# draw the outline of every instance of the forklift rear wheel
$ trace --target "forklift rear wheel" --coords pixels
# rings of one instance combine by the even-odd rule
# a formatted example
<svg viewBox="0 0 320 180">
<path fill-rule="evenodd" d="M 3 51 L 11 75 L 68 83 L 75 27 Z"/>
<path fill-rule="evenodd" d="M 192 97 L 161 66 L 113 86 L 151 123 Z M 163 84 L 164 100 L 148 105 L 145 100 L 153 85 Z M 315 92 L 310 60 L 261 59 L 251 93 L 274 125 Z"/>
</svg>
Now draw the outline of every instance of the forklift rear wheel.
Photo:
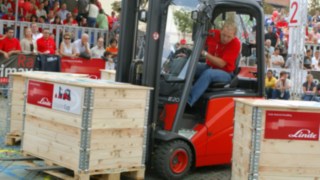
<svg viewBox="0 0 320 180">
<path fill-rule="evenodd" d="M 179 140 L 169 142 L 165 142 L 159 145 L 156 150 L 154 155 L 155 155 L 154 163 L 155 167 L 155 169 L 158 173 L 161 176 L 166 179 L 180 179 L 187 174 L 190 169 L 192 162 L 193 159 L 191 150 L 189 146 L 186 142 Z"/>
</svg>

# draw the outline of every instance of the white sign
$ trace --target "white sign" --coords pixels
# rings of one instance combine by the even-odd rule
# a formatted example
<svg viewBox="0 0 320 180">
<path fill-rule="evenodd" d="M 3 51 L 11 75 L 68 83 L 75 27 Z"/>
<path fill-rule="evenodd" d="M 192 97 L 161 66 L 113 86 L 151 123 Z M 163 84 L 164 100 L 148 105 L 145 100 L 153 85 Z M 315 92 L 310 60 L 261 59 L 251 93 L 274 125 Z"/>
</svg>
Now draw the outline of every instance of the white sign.
<svg viewBox="0 0 320 180">
<path fill-rule="evenodd" d="M 84 88 L 74 87 L 75 86 L 70 86 L 59 84 L 54 84 L 54 89 L 53 98 L 52 109 L 58 110 L 70 113 L 79 114 L 77 115 L 81 114 L 82 110 L 83 101 L 84 95 Z"/>
<path fill-rule="evenodd" d="M 301 4 L 301 0 L 291 0 L 290 5 L 290 11 L 289 22 L 289 26 L 299 26 L 303 23 L 300 22 L 302 21 L 301 16 L 301 11 L 302 9 Z"/>
</svg>

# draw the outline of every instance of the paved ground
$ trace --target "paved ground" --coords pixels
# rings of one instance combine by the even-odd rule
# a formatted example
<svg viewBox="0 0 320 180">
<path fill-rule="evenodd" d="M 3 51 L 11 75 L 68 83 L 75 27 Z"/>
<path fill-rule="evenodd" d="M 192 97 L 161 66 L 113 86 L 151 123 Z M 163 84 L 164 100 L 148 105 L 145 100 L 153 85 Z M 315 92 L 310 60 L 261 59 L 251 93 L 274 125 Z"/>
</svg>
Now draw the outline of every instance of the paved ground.
<svg viewBox="0 0 320 180">
<path fill-rule="evenodd" d="M 28 164 L 21 162 L 8 162 L 0 161 L 0 180 L 53 180 L 57 179 L 42 173 L 29 172 L 24 169 L 29 166 Z M 230 180 L 230 166 L 218 166 L 212 167 L 199 168 L 190 173 L 185 179 L 186 180 Z M 5 146 L 3 142 L 5 134 L 6 121 L 7 99 L 5 99 L 0 96 L 0 158 L 13 157 L 19 157 L 20 155 L 19 150 L 20 146 L 13 146 L 11 147 Z M 161 179 L 152 174 L 149 173 L 146 177 L 147 180 L 161 180 Z"/>
</svg>

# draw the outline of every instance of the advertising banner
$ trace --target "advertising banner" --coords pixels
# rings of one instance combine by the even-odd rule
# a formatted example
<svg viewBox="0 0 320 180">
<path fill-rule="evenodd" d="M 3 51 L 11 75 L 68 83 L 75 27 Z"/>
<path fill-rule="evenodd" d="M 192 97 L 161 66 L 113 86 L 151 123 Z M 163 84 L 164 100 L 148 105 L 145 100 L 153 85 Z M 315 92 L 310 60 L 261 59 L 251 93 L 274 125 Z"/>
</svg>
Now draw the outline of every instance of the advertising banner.
<svg viewBox="0 0 320 180">
<path fill-rule="evenodd" d="M 96 79 L 100 79 L 101 75 L 100 76 L 100 71 L 101 69 L 105 69 L 105 61 L 101 59 L 90 59 L 90 60 L 82 58 L 72 58 L 65 57 L 61 58 L 61 72 L 71 73 L 82 74 L 89 74 L 91 78 Z"/>
<path fill-rule="evenodd" d="M 0 56 L 0 84 L 7 84 L 8 82 L 8 76 L 10 73 L 19 72 L 32 71 L 34 67 L 36 58 L 36 56 L 34 55 L 16 54 L 18 55 L 13 55 L 6 59 L 2 56 Z"/>
</svg>

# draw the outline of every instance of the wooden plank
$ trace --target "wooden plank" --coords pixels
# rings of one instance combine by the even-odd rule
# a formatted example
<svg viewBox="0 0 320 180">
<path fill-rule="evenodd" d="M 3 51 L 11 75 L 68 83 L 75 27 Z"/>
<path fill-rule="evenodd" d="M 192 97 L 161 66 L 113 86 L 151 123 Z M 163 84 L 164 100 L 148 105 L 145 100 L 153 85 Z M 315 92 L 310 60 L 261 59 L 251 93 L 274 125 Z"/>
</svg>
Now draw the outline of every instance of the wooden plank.
<svg viewBox="0 0 320 180">
<path fill-rule="evenodd" d="M 143 143 L 144 141 L 142 137 L 123 137 L 121 138 L 106 138 L 103 140 L 98 140 L 92 139 L 91 142 L 90 149 L 92 150 L 115 149 L 124 148 L 122 149 L 137 148 L 141 148 L 143 147 Z"/>
<path fill-rule="evenodd" d="M 284 176 L 261 176 L 260 175 L 259 180 L 318 180 L 320 177 L 320 176 L 314 177 L 300 177 Z"/>
<path fill-rule="evenodd" d="M 92 118 L 93 119 L 118 119 L 137 118 L 144 118 L 145 116 L 145 108 L 130 109 L 126 109 L 122 108 L 123 109 L 117 108 L 119 109 L 116 108 L 112 109 L 93 109 Z"/>
<path fill-rule="evenodd" d="M 116 171 L 123 168 L 122 172 L 127 171 L 131 168 L 137 167 L 141 167 L 142 165 L 142 158 L 140 157 L 131 157 L 129 158 L 108 159 L 104 159 L 94 160 L 90 161 L 89 165 L 89 169 L 92 170 L 98 170 L 111 169 L 112 171 Z"/>
<path fill-rule="evenodd" d="M 31 115 L 35 117 L 41 118 L 41 120 L 46 121 L 50 121 L 58 123 L 75 127 L 81 128 L 82 118 L 81 116 L 65 112 L 53 110 L 48 108 L 45 108 L 29 104 L 27 104 L 26 109 L 26 113 L 27 115 Z"/>
<path fill-rule="evenodd" d="M 313 177 L 320 176 L 320 168 L 316 167 L 294 167 L 274 167 L 260 166 L 259 169 L 259 174 L 262 176 L 273 176 L 271 175 L 278 176 L 287 176 L 289 175 L 293 177 L 300 177 L 309 176 Z"/>
<path fill-rule="evenodd" d="M 92 125 L 92 129 L 112 129 L 129 128 L 143 128 L 144 126 L 144 118 L 134 118 L 122 119 L 118 119 L 114 118 L 116 119 L 93 119 Z"/>
<path fill-rule="evenodd" d="M 109 159 L 127 158 L 136 157 L 140 157 L 140 161 L 141 159 L 142 161 L 143 149 L 141 146 L 140 148 L 124 149 L 113 149 L 105 150 L 107 149 L 99 150 L 91 150 L 90 153 L 90 160 L 94 160 Z"/>
<path fill-rule="evenodd" d="M 145 108 L 146 102 L 146 100 L 144 99 L 106 99 L 95 97 L 94 100 L 93 106 L 94 108 L 105 109 L 138 109 L 136 108 L 140 109 Z"/>
<path fill-rule="evenodd" d="M 320 143 L 319 143 L 312 141 L 302 141 L 282 140 L 272 140 L 266 139 L 262 141 L 261 148 L 261 153 L 271 153 L 290 154 L 298 154 L 296 155 L 303 154 L 316 155 L 320 155 Z"/>
<path fill-rule="evenodd" d="M 145 178 L 145 169 L 143 168 L 139 169 L 141 170 L 133 171 L 125 172 L 124 171 L 123 176 L 128 178 L 130 179 L 141 180 Z"/>
<path fill-rule="evenodd" d="M 147 93 L 148 92 L 147 90 L 135 89 L 108 89 L 96 88 L 95 91 L 94 96 L 95 98 L 118 99 L 146 99 Z"/>
<path fill-rule="evenodd" d="M 95 140 L 99 142 L 99 141 L 104 140 L 110 138 L 114 138 L 131 137 L 143 137 L 144 129 L 140 128 L 124 128 L 126 129 L 121 129 L 107 130 L 107 131 L 102 129 L 94 130 L 92 132 L 91 137 L 92 141 L 96 141 Z"/>
<path fill-rule="evenodd" d="M 282 154 L 268 153 L 264 153 L 260 155 L 260 166 L 280 167 L 302 167 L 306 168 L 313 167 L 320 167 L 320 157 L 319 155 L 307 154 Z"/>
</svg>

